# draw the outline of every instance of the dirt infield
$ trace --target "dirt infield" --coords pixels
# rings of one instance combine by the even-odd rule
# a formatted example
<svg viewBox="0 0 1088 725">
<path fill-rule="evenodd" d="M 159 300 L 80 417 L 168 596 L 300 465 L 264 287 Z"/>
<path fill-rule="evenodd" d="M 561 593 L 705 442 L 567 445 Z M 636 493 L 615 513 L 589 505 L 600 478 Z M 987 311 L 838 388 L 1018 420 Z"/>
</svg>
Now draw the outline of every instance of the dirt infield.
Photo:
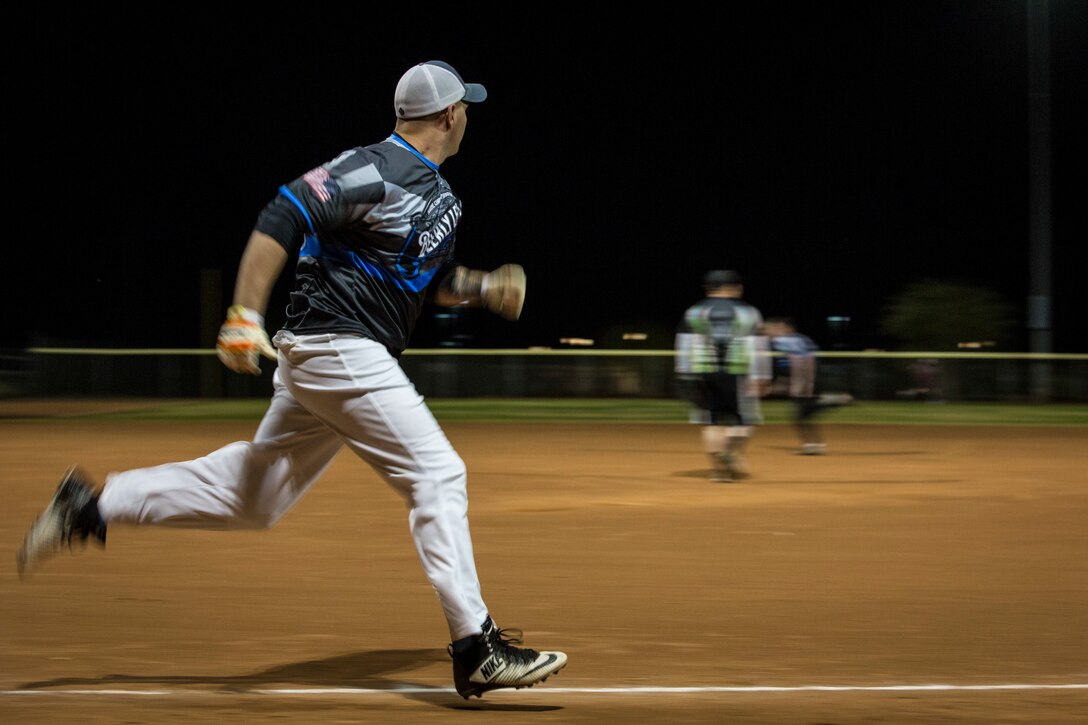
<svg viewBox="0 0 1088 725">
<path fill-rule="evenodd" d="M 415 558 L 402 504 L 366 466 L 344 452 L 307 497 L 274 529 L 255 533 L 113 527 L 108 548 L 62 555 L 25 583 L 16 578 L 13 557 L 24 533 L 68 463 L 81 462 L 98 480 L 111 470 L 191 458 L 252 434 L 256 423 L 89 422 L 14 418 L 0 421 L 0 540 L 8 561 L 0 570 L 0 721 L 7 723 L 311 722 L 678 723 L 1085 723 L 1088 702 L 1088 446 L 1083 428 L 972 428 L 827 425 L 829 456 L 798 457 L 789 427 L 761 427 L 751 447 L 752 479 L 732 484 L 709 483 L 696 428 L 685 424 L 446 424 L 447 432 L 469 466 L 473 532 L 485 596 L 500 627 L 524 627 L 527 645 L 568 651 L 569 667 L 534 689 L 493 693 L 469 703 L 453 694 L 442 614 Z"/>
</svg>

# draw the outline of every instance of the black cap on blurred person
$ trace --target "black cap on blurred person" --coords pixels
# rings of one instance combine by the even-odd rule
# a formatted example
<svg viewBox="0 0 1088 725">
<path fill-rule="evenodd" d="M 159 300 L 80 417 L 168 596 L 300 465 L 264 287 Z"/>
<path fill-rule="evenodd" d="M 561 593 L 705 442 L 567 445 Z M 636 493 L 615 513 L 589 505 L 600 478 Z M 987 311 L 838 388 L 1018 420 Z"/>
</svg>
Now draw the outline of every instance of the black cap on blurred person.
<svg viewBox="0 0 1088 725">
<path fill-rule="evenodd" d="M 706 289 L 715 289 L 723 286 L 736 285 L 742 284 L 742 279 L 738 272 L 731 270 L 712 270 L 705 273 L 703 280 L 703 287 Z"/>
</svg>

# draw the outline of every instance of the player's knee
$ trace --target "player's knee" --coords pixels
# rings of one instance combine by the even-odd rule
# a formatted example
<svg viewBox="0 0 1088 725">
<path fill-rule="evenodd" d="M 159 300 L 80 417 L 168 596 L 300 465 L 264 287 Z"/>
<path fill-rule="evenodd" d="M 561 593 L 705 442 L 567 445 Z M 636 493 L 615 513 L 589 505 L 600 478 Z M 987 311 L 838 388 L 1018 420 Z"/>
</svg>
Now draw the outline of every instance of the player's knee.
<svg viewBox="0 0 1088 725">
<path fill-rule="evenodd" d="M 450 478 L 463 483 L 467 477 L 467 468 L 464 462 L 457 454 L 453 454 L 447 465 Z"/>
<path fill-rule="evenodd" d="M 422 516 L 435 516 L 467 507 L 467 469 L 462 459 L 453 452 L 443 459 L 441 466 L 430 468 L 423 474 L 410 489 L 408 496 L 410 507 Z"/>
<path fill-rule="evenodd" d="M 440 485 L 446 485 L 450 482 L 464 481 L 467 476 L 467 468 L 462 458 L 454 449 L 449 449 L 426 459 L 422 476 L 433 480 Z"/>
</svg>

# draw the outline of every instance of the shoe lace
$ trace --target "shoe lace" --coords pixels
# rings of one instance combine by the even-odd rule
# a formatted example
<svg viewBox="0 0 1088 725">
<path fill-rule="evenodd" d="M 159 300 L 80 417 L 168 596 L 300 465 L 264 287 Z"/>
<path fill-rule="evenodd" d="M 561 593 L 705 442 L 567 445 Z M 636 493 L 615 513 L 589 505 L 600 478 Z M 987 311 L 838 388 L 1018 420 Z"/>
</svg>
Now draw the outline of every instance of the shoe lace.
<svg viewBox="0 0 1088 725">
<path fill-rule="evenodd" d="M 530 663 L 535 660 L 539 653 L 529 648 L 514 646 L 523 644 L 523 630 L 514 628 L 507 629 L 495 629 L 490 639 L 492 649 L 501 653 L 505 659 L 518 663 Z"/>
</svg>

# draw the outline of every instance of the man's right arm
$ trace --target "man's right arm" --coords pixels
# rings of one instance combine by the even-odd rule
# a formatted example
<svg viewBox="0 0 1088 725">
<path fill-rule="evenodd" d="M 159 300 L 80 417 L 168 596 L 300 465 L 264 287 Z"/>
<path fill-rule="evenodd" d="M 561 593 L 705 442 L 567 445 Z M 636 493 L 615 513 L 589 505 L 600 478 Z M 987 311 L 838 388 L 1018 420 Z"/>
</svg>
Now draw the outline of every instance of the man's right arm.
<svg viewBox="0 0 1088 725">
<path fill-rule="evenodd" d="M 264 315 L 271 291 L 287 260 L 287 252 L 281 244 L 268 234 L 255 230 L 251 233 L 241 260 L 232 302 L 218 336 L 216 349 L 220 361 L 233 371 L 260 375 L 259 356 L 276 359 L 276 353 L 264 328 Z"/>
<path fill-rule="evenodd" d="M 242 256 L 234 290 L 233 305 L 241 305 L 263 316 L 265 314 L 270 294 L 284 267 L 288 256 L 284 247 L 272 237 L 262 232 L 254 230 L 251 234 Z"/>
</svg>

